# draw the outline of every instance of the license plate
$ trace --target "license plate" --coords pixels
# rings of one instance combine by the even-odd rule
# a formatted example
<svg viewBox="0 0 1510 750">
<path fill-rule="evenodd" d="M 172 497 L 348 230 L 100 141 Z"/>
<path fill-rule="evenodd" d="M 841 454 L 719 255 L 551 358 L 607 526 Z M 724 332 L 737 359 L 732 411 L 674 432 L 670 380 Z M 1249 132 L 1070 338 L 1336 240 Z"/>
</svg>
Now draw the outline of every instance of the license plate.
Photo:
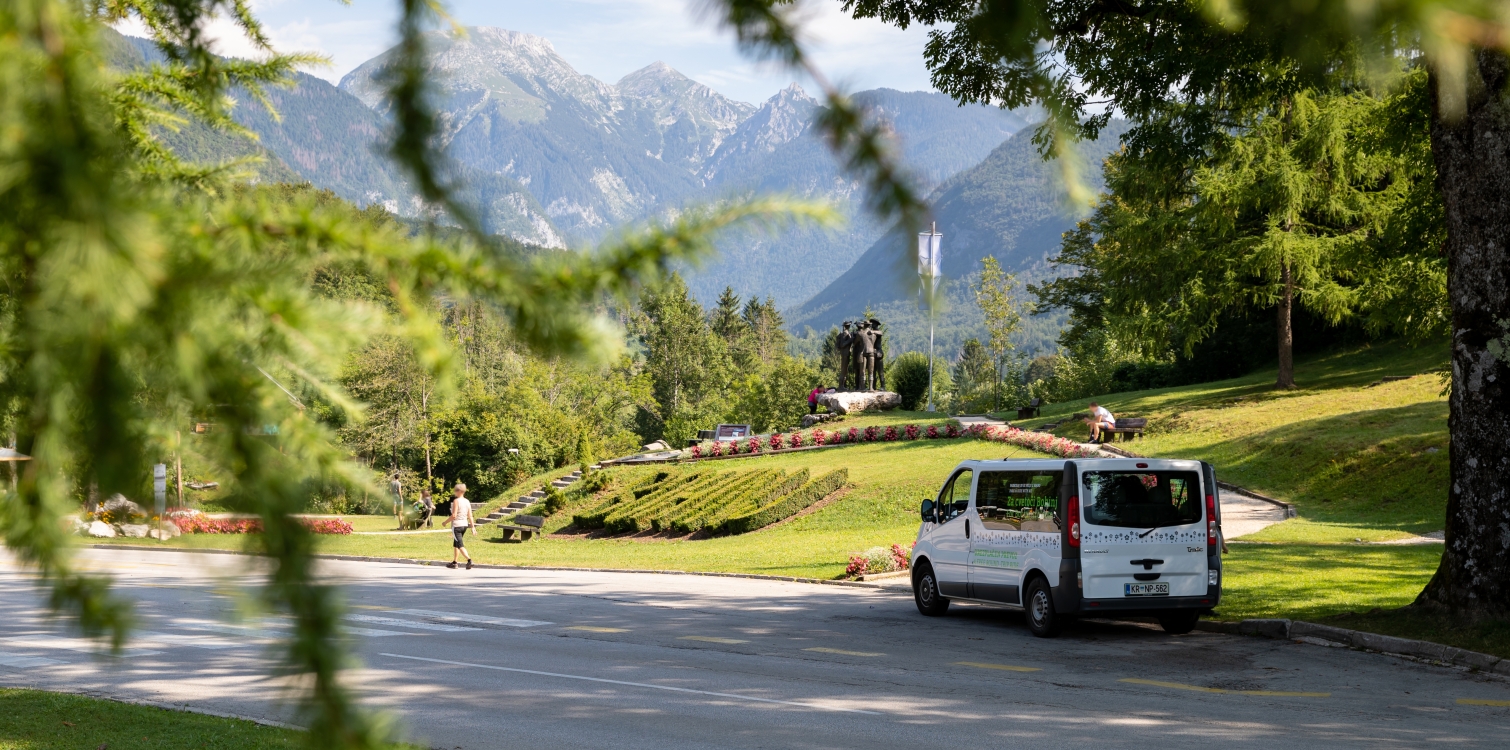
<svg viewBox="0 0 1510 750">
<path fill-rule="evenodd" d="M 1157 583 L 1130 583 L 1124 584 L 1124 590 L 1125 596 L 1169 596 L 1169 585 L 1166 581 Z"/>
</svg>

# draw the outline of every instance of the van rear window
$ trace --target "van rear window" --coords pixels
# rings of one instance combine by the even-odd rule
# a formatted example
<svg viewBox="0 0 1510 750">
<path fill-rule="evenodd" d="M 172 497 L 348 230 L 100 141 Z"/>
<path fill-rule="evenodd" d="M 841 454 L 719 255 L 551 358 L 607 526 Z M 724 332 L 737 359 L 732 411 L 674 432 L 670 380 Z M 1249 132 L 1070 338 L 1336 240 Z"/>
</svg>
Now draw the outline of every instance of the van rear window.
<svg viewBox="0 0 1510 750">
<path fill-rule="evenodd" d="M 1202 510 L 1197 473 L 1192 471 L 1089 471 L 1082 475 L 1083 490 L 1081 494 L 1086 523 L 1101 526 L 1132 528 L 1152 528 L 1192 524 L 1201 520 Z"/>
</svg>

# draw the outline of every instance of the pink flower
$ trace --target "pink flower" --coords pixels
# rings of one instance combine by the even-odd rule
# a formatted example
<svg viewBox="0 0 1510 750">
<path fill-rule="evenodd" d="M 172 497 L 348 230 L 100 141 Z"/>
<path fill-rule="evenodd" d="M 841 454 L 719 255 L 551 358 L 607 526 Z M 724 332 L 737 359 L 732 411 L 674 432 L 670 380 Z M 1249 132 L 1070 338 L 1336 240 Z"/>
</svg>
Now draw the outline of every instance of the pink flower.
<svg viewBox="0 0 1510 750">
<path fill-rule="evenodd" d="M 920 434 L 920 430 L 917 425 L 910 424 L 905 427 L 905 435 L 907 440 L 917 440 Z"/>
<path fill-rule="evenodd" d="M 691 454 L 693 458 L 702 458 L 702 450 L 701 445 L 694 445 L 691 449 Z"/>
<path fill-rule="evenodd" d="M 772 433 L 769 438 L 769 443 L 772 450 L 779 450 L 783 448 L 784 436 L 779 433 Z"/>
<path fill-rule="evenodd" d="M 761 441 L 757 438 L 751 438 L 748 443 L 747 448 L 747 453 L 754 454 L 761 452 Z"/>
<path fill-rule="evenodd" d="M 826 436 L 825 432 L 820 428 L 812 430 L 812 440 L 814 445 L 821 446 L 825 444 Z"/>
<path fill-rule="evenodd" d="M 845 572 L 845 577 L 857 577 L 866 573 L 867 559 L 864 555 L 852 555 Z"/>
<path fill-rule="evenodd" d="M 926 434 L 927 438 L 932 439 L 937 439 L 940 435 L 936 425 L 931 425 L 927 427 Z"/>
<path fill-rule="evenodd" d="M 790 447 L 795 448 L 803 446 L 803 436 L 799 431 L 795 431 L 788 436 L 788 440 Z"/>
<path fill-rule="evenodd" d="M 884 435 L 884 440 L 889 441 L 894 441 L 898 439 L 898 433 L 895 426 L 887 426 Z"/>
<path fill-rule="evenodd" d="M 723 443 L 720 441 L 715 441 L 712 445 L 711 452 L 714 457 L 723 455 Z"/>
<path fill-rule="evenodd" d="M 946 427 L 946 436 L 949 438 L 956 438 L 960 436 L 959 427 L 953 423 L 949 423 Z"/>
<path fill-rule="evenodd" d="M 877 439 L 879 432 L 875 426 L 870 426 L 864 429 L 864 437 L 865 441 L 870 442 L 874 441 Z"/>
<path fill-rule="evenodd" d="M 858 442 L 860 433 L 857 428 L 852 427 L 848 430 L 847 441 L 851 443 Z"/>
</svg>

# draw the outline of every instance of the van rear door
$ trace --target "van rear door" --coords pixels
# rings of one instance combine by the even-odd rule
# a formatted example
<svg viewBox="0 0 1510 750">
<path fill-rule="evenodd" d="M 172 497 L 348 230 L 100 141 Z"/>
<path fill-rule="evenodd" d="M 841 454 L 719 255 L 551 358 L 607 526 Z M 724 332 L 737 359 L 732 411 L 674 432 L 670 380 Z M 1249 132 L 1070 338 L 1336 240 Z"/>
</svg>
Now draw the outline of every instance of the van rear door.
<svg viewBox="0 0 1510 750">
<path fill-rule="evenodd" d="M 1148 599 L 1153 607 L 1157 598 L 1207 595 L 1207 539 L 1200 469 L 1192 468 L 1124 469 L 1082 471 L 1080 491 L 1082 514 L 1082 566 L 1085 598 L 1093 599 Z"/>
</svg>

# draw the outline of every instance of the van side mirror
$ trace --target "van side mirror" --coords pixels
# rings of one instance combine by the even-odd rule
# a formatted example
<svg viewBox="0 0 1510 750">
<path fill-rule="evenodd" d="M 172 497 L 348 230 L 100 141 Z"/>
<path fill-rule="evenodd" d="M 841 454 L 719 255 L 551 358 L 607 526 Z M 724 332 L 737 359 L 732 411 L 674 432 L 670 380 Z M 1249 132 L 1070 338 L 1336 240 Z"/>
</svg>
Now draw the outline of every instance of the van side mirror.
<svg viewBox="0 0 1510 750">
<path fill-rule="evenodd" d="M 921 505 L 921 510 L 920 514 L 923 521 L 928 522 L 936 520 L 935 515 L 935 502 L 931 499 L 924 499 Z"/>
</svg>

